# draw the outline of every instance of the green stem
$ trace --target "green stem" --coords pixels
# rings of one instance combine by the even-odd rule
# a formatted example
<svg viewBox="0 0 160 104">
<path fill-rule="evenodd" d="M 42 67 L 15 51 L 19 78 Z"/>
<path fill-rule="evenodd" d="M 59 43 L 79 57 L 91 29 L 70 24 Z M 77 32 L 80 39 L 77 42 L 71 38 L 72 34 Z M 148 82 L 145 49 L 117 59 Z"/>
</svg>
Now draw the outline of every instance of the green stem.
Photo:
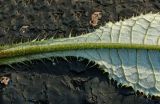
<svg viewBox="0 0 160 104">
<path fill-rule="evenodd" d="M 63 43 L 65 44 L 47 45 L 49 44 L 43 45 L 33 45 L 29 46 L 15 47 L 3 50 L 0 50 L 0 58 L 8 58 L 16 56 L 23 56 L 33 54 L 45 53 L 50 52 L 62 51 L 73 50 L 91 49 L 110 48 L 119 49 L 124 49 L 122 48 L 129 49 L 139 49 L 156 50 L 160 50 L 160 46 L 158 45 L 151 45 L 137 44 L 133 44 L 117 43 L 73 43 L 75 44 L 71 43 Z"/>
</svg>

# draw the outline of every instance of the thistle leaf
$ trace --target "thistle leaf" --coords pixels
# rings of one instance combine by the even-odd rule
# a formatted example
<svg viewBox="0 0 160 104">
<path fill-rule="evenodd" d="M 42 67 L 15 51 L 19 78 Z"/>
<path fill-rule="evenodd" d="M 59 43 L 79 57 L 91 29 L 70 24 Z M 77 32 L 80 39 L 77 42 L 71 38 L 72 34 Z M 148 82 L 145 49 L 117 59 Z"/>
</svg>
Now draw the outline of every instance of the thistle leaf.
<svg viewBox="0 0 160 104">
<path fill-rule="evenodd" d="M 14 63 L 32 60 L 35 59 L 48 58 L 58 56 L 63 57 L 70 56 L 81 57 L 89 59 L 89 61 L 93 61 L 100 66 L 103 71 L 109 73 L 109 78 L 113 78 L 115 80 L 120 84 L 127 86 L 132 86 L 135 91 L 138 90 L 148 95 L 160 96 L 160 36 L 160 13 L 155 14 L 149 13 L 149 14 L 137 16 L 138 17 L 133 17 L 127 20 L 121 21 L 114 23 L 110 22 L 91 33 L 90 33 L 76 37 L 72 37 L 60 39 L 51 39 L 40 41 L 34 41 L 26 43 L 14 44 L 10 46 L 0 46 L 0 65 L 6 64 L 7 65 Z"/>
</svg>

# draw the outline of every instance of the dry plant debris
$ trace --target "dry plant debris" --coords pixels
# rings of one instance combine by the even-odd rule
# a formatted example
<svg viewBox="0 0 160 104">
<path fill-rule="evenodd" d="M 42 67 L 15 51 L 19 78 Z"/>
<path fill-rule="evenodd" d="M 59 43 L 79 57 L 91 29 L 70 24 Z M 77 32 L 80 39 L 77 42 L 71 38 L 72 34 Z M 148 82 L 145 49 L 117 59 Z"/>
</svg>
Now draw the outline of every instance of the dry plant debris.
<svg viewBox="0 0 160 104">
<path fill-rule="evenodd" d="M 94 12 L 91 16 L 90 25 L 94 26 L 93 27 L 97 26 L 99 21 L 102 17 L 102 12 Z"/>
<path fill-rule="evenodd" d="M 7 77 L 4 76 L 0 78 L 0 79 L 1 84 L 5 84 L 3 85 L 7 86 L 10 80 L 10 79 L 11 78 Z"/>
</svg>

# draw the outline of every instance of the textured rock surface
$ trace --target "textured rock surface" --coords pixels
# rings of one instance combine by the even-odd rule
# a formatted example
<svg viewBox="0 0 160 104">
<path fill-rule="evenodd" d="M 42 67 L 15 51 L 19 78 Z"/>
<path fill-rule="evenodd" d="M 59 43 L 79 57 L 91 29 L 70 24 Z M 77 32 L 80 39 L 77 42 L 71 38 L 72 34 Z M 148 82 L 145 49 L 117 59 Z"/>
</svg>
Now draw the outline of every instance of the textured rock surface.
<svg viewBox="0 0 160 104">
<path fill-rule="evenodd" d="M 76 62 L 72 59 L 72 63 L 68 63 L 62 60 L 58 59 L 56 66 L 51 66 L 53 65 L 46 62 L 47 66 L 43 65 L 40 61 L 36 61 L 27 67 L 22 65 L 16 67 L 16 70 L 8 68 L 1 67 L 1 74 L 7 73 L 11 74 L 13 79 L 12 83 L 6 88 L 2 90 L 1 97 L 1 104 L 21 104 L 25 102 L 33 104 L 45 104 L 49 103 L 52 104 L 58 101 L 62 101 L 61 103 L 68 104 L 74 103 L 80 104 L 84 103 L 93 104 L 99 104 L 104 103 L 111 104 L 157 104 L 160 102 L 156 100 L 154 101 L 137 96 L 133 95 L 132 90 L 130 92 L 127 90 L 127 94 L 123 92 L 127 89 L 115 89 L 115 85 L 109 84 L 108 86 L 108 81 L 105 75 L 98 71 L 96 67 L 95 67 L 90 70 L 84 69 L 85 63 Z M 14 1 L 12 3 L 6 0 L 0 0 L 0 37 L 1 43 L 11 43 L 14 41 L 20 41 L 22 37 L 25 40 L 31 39 L 35 37 L 40 33 L 39 38 L 47 37 L 44 33 L 56 34 L 57 38 L 65 34 L 68 35 L 71 30 L 76 34 L 80 34 L 86 32 L 90 32 L 94 30 L 94 28 L 89 26 L 90 15 L 93 11 L 97 10 L 97 8 L 101 10 L 103 15 L 99 25 L 103 24 L 109 20 L 116 21 L 125 18 L 129 18 L 133 15 L 143 13 L 141 12 L 155 11 L 159 11 L 160 6 L 159 4 L 159 0 L 132 0 L 93 0 L 88 5 L 88 1 L 77 0 L 73 0 L 71 4 L 64 0 L 59 0 L 55 5 L 57 6 L 42 6 L 46 4 L 41 1 L 37 0 L 32 1 L 36 3 L 31 3 L 28 7 L 23 6 L 24 3 L 20 0 L 14 0 L 18 2 L 16 4 Z M 58 22 L 53 24 L 57 26 L 53 26 L 52 27 L 53 23 L 49 21 L 48 17 L 44 18 L 44 15 L 37 15 L 43 13 L 49 14 L 49 9 L 53 7 L 55 16 L 58 15 Z M 48 86 L 42 83 L 46 81 L 46 75 L 41 73 L 46 73 L 51 75 L 51 77 L 59 77 L 59 78 L 47 81 L 55 88 L 54 91 L 51 87 L 47 87 L 50 92 L 47 97 L 45 94 L 46 90 L 44 86 Z M 73 10 L 78 14 L 82 14 L 78 20 L 73 17 L 76 15 L 72 15 L 70 11 L 66 12 L 68 10 Z M 30 24 L 25 33 L 21 32 L 21 27 L 28 25 Z M 70 88 L 71 84 L 73 78 L 74 87 Z M 77 73 L 76 69 L 83 70 L 79 73 Z M 26 17 L 29 16 L 28 23 L 24 17 Z M 48 21 L 52 24 L 46 28 L 44 28 L 48 25 Z M 40 92 L 43 95 L 40 97 L 35 97 L 39 95 Z M 63 84 L 59 83 L 61 81 L 62 81 L 68 84 Z M 70 98 L 74 102 L 67 102 Z M 28 93 L 22 93 L 21 89 Z M 34 96 L 34 99 L 30 99 L 30 96 Z M 33 94 L 33 87 L 35 92 L 38 92 Z M 64 13 L 61 16 L 61 10 Z M 41 87 L 37 86 L 38 82 Z M 40 25 L 44 23 L 44 27 Z M 26 79 L 31 77 L 34 79 Z M 16 77 L 20 78 L 18 81 Z M 76 88 L 79 89 L 81 90 L 76 90 Z M 74 3 L 78 1 L 77 4 Z M 67 7 L 70 9 L 65 9 Z M 33 83 L 31 87 L 29 86 Z M 82 87 L 85 85 L 87 87 Z M 14 20 L 16 23 L 15 25 Z M 61 86 L 62 88 L 58 87 Z M 51 29 L 48 28 L 51 27 Z M 52 96 L 52 98 L 49 97 Z"/>
</svg>

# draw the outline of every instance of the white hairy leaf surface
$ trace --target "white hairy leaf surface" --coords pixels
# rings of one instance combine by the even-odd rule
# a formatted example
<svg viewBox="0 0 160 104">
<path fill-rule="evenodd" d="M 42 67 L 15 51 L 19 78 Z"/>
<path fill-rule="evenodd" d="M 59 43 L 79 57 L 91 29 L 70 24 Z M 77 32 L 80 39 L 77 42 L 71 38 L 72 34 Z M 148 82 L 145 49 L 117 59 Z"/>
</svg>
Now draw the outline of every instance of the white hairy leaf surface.
<svg viewBox="0 0 160 104">
<path fill-rule="evenodd" d="M 147 95 L 151 95 L 160 96 L 160 50 L 138 49 L 127 49 L 125 48 L 117 49 L 113 48 L 104 48 L 90 49 L 86 49 L 70 50 L 70 49 L 63 51 L 50 52 L 35 54 L 31 54 L 23 56 L 13 57 L 5 59 L 0 59 L 0 64 L 8 64 L 42 58 L 47 58 L 57 56 L 65 57 L 66 56 L 84 57 L 100 65 L 101 69 L 109 73 L 109 78 L 113 78 L 115 80 L 120 84 L 128 86 L 132 86 L 135 91 L 139 90 L 139 91 L 143 92 Z M 114 23 L 110 22 L 91 33 L 86 34 L 76 37 L 67 38 L 61 39 L 52 39 L 46 40 L 39 42 L 34 42 L 18 44 L 16 45 L 3 47 L 1 51 L 7 50 L 22 49 L 26 47 L 43 46 L 55 45 L 64 44 L 64 45 L 69 43 L 73 44 L 78 43 L 117 43 L 117 44 L 121 43 L 130 44 L 153 45 L 160 45 L 160 14 L 154 14 L 150 13 L 145 15 L 142 15 L 125 20 Z"/>
</svg>

